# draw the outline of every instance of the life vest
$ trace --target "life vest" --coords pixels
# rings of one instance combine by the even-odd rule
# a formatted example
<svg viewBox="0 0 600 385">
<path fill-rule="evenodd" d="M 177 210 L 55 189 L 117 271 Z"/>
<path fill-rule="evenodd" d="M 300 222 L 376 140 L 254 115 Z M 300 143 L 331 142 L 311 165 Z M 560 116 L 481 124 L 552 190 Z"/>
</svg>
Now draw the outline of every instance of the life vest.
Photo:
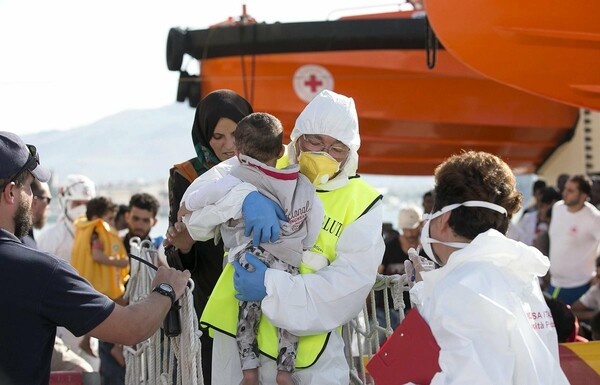
<svg viewBox="0 0 600 385">
<path fill-rule="evenodd" d="M 173 169 L 178 171 L 185 178 L 191 183 L 192 182 L 198 177 L 198 173 L 194 167 L 192 160 L 189 160 L 182 163 L 176 164 L 173 167 Z"/>
<path fill-rule="evenodd" d="M 325 216 L 322 227 L 315 245 L 311 250 L 325 255 L 330 263 L 335 260 L 335 252 L 338 239 L 345 226 L 352 223 L 371 208 L 382 197 L 377 191 L 357 176 L 350 178 L 348 185 L 332 191 L 316 191 L 323 204 L 325 211 Z M 238 319 L 238 300 L 234 297 L 236 293 L 233 284 L 233 275 L 234 269 L 231 264 L 227 264 L 216 285 L 211 295 L 200 320 L 201 325 L 208 327 L 211 334 L 215 330 L 235 337 Z M 300 337 L 299 341 L 296 364 L 296 368 L 305 368 L 314 364 L 324 349 L 329 337 L 329 332 L 313 335 Z M 263 314 L 259 326 L 257 340 L 261 353 L 275 360 L 278 354 L 278 337 L 277 330 Z M 314 271 L 301 263 L 300 274 L 310 273 Z"/>
<path fill-rule="evenodd" d="M 71 264 L 79 273 L 83 277 L 88 280 L 93 287 L 113 300 L 122 296 L 125 290 L 124 283 L 129 273 L 129 267 L 121 268 L 114 266 L 99 263 L 93 260 L 92 255 L 91 241 L 93 233 L 95 232 L 104 246 L 103 252 L 109 256 L 115 256 L 119 259 L 127 259 L 127 254 L 124 246 L 116 231 L 101 219 L 88 221 L 85 216 L 75 221 L 75 236 L 72 251 L 72 257 Z"/>
</svg>

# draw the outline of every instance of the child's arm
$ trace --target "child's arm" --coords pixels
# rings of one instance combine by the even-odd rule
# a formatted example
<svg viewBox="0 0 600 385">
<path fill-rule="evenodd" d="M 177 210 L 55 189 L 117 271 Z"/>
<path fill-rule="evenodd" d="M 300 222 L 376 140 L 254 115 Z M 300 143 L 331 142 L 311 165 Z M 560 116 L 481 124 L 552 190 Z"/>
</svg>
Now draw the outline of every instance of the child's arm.
<svg viewBox="0 0 600 385">
<path fill-rule="evenodd" d="M 189 187 L 182 199 L 181 206 L 186 208 L 189 212 L 199 210 L 207 206 L 215 204 L 231 191 L 234 187 L 242 182 L 241 180 L 231 175 L 226 175 L 221 179 L 201 184 L 194 184 Z"/>
<path fill-rule="evenodd" d="M 215 237 L 215 231 L 217 227 L 231 219 L 238 219 L 242 217 L 242 203 L 244 198 L 252 191 L 256 191 L 256 187 L 249 183 L 240 183 L 227 194 L 223 196 L 216 204 L 207 206 L 200 210 L 194 211 L 188 217 L 184 218 L 184 223 L 186 224 L 188 231 L 194 240 L 201 241 L 205 241 Z"/>
<path fill-rule="evenodd" d="M 221 179 L 199 183 L 193 183 L 186 191 L 182 198 L 180 208 L 177 215 L 178 221 L 182 221 L 183 216 L 189 216 L 194 211 L 201 210 L 206 207 L 216 204 L 236 186 L 243 182 L 241 180 L 231 175 L 226 175 Z"/>
<path fill-rule="evenodd" d="M 92 238 L 92 246 L 91 255 L 93 260 L 101 264 L 116 266 L 122 268 L 128 266 L 128 259 L 119 259 L 112 256 L 107 256 L 104 252 L 104 246 L 101 240 L 96 236 Z"/>
</svg>

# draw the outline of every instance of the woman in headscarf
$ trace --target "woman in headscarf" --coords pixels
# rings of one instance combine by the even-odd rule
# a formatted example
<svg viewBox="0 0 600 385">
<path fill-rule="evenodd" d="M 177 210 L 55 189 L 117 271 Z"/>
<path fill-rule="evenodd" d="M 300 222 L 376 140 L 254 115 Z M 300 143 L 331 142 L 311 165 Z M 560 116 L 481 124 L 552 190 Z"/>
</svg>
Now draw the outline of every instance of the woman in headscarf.
<svg viewBox="0 0 600 385">
<path fill-rule="evenodd" d="M 224 247 L 221 240 L 216 244 L 211 240 L 204 242 L 194 242 L 187 231 L 174 231 L 181 199 L 185 191 L 194 179 L 201 175 L 220 162 L 228 159 L 234 155 L 234 147 L 233 133 L 238 122 L 244 117 L 253 112 L 251 105 L 241 96 L 230 90 L 217 90 L 204 97 L 197 106 L 192 131 L 192 139 L 197 156 L 185 162 L 173 166 L 170 171 L 169 186 L 169 233 L 175 237 L 167 235 L 165 251 L 169 265 L 180 270 L 189 270 L 195 283 L 193 295 L 195 311 L 200 316 L 223 268 Z M 212 340 L 205 331 L 201 337 L 204 384 L 210 384 L 211 374 Z"/>
</svg>

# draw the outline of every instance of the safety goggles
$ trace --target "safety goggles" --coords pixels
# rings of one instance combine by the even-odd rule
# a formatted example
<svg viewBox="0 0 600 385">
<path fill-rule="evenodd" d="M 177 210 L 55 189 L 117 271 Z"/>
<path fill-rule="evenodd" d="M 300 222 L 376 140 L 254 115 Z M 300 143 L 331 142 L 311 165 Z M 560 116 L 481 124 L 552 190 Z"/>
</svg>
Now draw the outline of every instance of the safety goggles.
<svg viewBox="0 0 600 385">
<path fill-rule="evenodd" d="M 328 146 L 324 144 L 322 140 L 316 136 L 303 134 L 302 137 L 302 146 L 306 151 L 315 152 L 326 152 L 335 157 L 343 157 L 349 154 L 350 149 L 342 144 L 336 144 Z"/>
</svg>

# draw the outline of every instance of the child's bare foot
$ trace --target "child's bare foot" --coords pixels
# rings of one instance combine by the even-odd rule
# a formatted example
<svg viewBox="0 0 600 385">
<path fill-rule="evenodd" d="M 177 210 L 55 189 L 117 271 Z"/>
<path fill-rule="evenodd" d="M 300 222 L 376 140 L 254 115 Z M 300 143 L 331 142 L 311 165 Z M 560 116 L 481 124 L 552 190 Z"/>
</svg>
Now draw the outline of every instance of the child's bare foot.
<svg viewBox="0 0 600 385">
<path fill-rule="evenodd" d="M 242 381 L 239 385 L 259 385 L 259 381 L 258 370 L 257 368 L 255 369 L 249 369 L 243 370 L 243 377 Z"/>
<path fill-rule="evenodd" d="M 292 378 L 292 373 L 290 372 L 284 371 L 282 370 L 278 370 L 276 378 L 276 381 L 278 385 L 295 385 L 295 384 Z"/>
</svg>

